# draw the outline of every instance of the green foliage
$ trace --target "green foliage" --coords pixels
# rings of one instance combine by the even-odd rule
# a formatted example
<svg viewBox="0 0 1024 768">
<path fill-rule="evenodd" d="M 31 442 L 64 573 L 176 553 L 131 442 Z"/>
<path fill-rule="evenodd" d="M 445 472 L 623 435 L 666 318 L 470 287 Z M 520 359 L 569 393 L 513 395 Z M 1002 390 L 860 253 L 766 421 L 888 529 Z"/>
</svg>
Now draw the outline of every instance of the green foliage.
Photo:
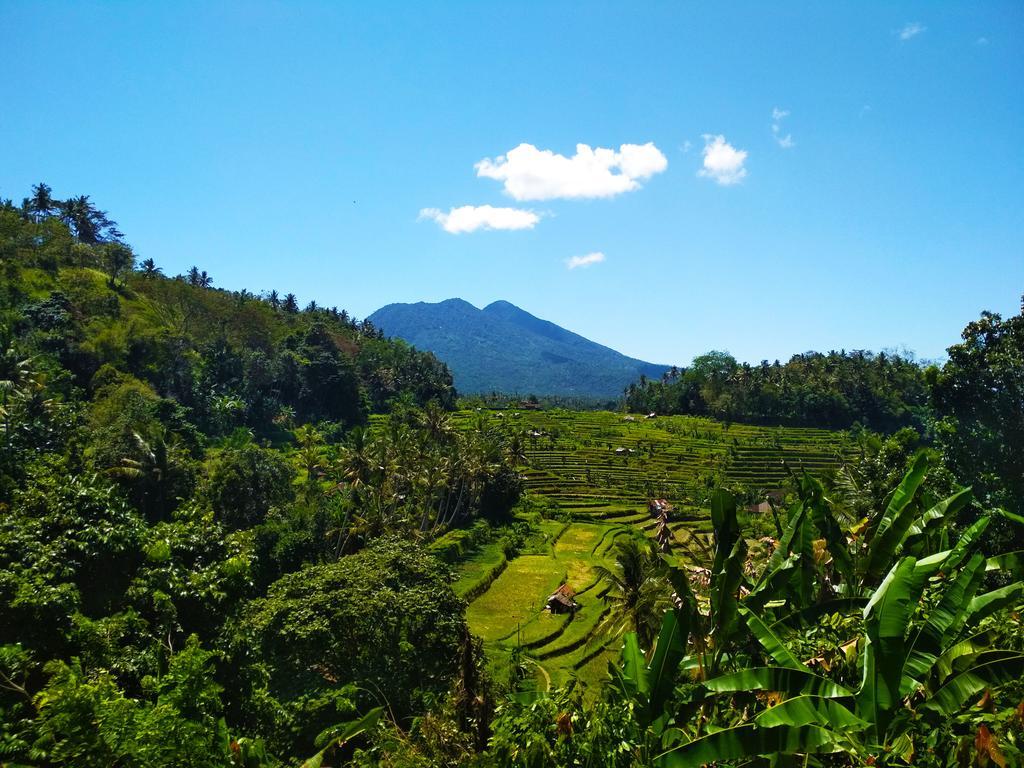
<svg viewBox="0 0 1024 768">
<path fill-rule="evenodd" d="M 275 741 L 293 755 L 297 747 L 311 748 L 314 735 L 339 720 L 338 702 L 384 702 L 395 717 L 405 718 L 422 705 L 425 696 L 446 691 L 457 670 L 459 639 L 464 631 L 462 604 L 451 589 L 447 569 L 429 554 L 401 539 L 382 539 L 367 549 L 328 565 L 312 566 L 285 577 L 271 586 L 266 598 L 253 601 L 232 629 L 237 649 L 233 657 L 240 663 L 265 665 L 269 694 L 281 704 L 283 722 L 265 723 L 261 728 L 278 734 Z"/>
<path fill-rule="evenodd" d="M 49 683 L 32 701 L 37 713 L 35 738 L 28 753 L 29 759 L 45 761 L 47 765 L 106 768 L 111 765 L 138 766 L 227 766 L 231 764 L 221 718 L 220 688 L 211 680 L 210 669 L 212 654 L 201 649 L 193 637 L 180 652 L 171 657 L 165 675 L 145 680 L 145 696 L 140 699 L 126 697 L 109 673 L 101 670 L 91 674 L 86 672 L 78 662 L 67 663 L 56 661 L 48 665 Z"/>
<path fill-rule="evenodd" d="M 749 423 L 845 428 L 860 424 L 880 432 L 891 432 L 906 426 L 924 427 L 928 404 L 928 388 L 923 369 L 911 360 L 883 353 L 832 351 L 827 354 L 809 353 L 793 356 L 786 364 L 764 362 L 759 365 L 740 364 L 725 352 L 713 352 L 697 357 L 689 368 L 671 370 L 660 380 L 641 379 L 626 389 L 626 406 L 630 411 L 696 415 Z"/>
<path fill-rule="evenodd" d="M 248 528 L 263 522 L 272 509 L 282 507 L 295 499 L 292 484 L 295 474 L 291 466 L 273 450 L 250 443 L 237 447 L 228 447 L 218 452 L 211 462 L 207 481 L 202 490 L 202 494 L 217 516 L 229 530 Z"/>
</svg>

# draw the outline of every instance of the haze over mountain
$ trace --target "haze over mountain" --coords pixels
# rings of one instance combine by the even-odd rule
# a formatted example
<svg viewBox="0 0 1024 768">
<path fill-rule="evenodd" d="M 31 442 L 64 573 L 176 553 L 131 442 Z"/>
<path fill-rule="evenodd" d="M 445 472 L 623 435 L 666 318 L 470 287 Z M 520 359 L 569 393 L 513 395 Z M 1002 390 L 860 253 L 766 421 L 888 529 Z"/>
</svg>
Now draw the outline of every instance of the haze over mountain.
<svg viewBox="0 0 1024 768">
<path fill-rule="evenodd" d="M 642 374 L 648 377 L 660 377 L 668 367 L 631 358 L 531 314 L 506 301 L 495 301 L 481 310 L 463 299 L 453 298 L 437 303 L 390 304 L 374 312 L 368 319 L 387 335 L 402 338 L 420 349 L 431 351 L 451 368 L 457 389 L 463 393 L 499 392 L 556 396 L 615 397 Z"/>
</svg>

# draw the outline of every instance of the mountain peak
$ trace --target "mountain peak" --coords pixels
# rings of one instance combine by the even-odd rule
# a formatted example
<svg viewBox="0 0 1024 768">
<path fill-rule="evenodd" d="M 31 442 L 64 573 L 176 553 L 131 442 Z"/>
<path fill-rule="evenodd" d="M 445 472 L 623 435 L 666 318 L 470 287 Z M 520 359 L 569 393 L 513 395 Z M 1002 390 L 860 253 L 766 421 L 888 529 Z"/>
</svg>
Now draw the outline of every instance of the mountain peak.
<svg viewBox="0 0 1024 768">
<path fill-rule="evenodd" d="M 392 304 L 373 313 L 368 319 L 387 335 L 400 337 L 419 348 L 431 351 L 451 368 L 457 389 L 466 393 L 500 392 L 526 394 L 612 398 L 620 396 L 624 388 L 643 374 L 650 378 L 660 377 L 667 367 L 632 359 L 550 322 L 537 317 L 507 301 L 494 301 L 481 310 L 461 299 L 453 298 L 438 303 Z"/>
</svg>

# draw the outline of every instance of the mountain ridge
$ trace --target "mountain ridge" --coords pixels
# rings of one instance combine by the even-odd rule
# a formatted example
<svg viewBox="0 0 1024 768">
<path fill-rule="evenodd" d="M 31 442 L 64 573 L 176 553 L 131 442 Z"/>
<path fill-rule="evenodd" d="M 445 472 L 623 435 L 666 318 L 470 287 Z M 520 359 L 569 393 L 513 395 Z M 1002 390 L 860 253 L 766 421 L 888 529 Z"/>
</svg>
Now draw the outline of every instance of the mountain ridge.
<svg viewBox="0 0 1024 768">
<path fill-rule="evenodd" d="M 496 392 L 572 397 L 612 398 L 621 395 L 624 388 L 641 376 L 658 377 L 670 367 L 629 357 L 547 320 L 540 318 L 505 300 L 496 300 L 481 309 L 458 297 L 437 302 L 393 303 L 379 309 L 366 319 L 387 335 L 400 338 L 420 349 L 431 351 L 451 368 L 458 391 L 469 394 Z"/>
</svg>

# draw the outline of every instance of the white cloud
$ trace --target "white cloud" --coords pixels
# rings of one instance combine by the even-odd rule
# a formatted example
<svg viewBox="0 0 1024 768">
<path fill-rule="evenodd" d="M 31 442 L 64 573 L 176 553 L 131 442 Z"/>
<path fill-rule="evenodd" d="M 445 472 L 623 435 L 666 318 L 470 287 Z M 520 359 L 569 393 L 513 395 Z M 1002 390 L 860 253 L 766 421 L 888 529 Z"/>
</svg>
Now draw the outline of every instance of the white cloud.
<svg viewBox="0 0 1024 768">
<path fill-rule="evenodd" d="M 533 211 L 506 207 L 494 207 L 489 205 L 477 206 L 466 205 L 452 208 L 446 213 L 436 208 L 423 208 L 419 214 L 419 219 L 428 219 L 436 222 L 447 232 L 455 234 L 480 230 L 511 230 L 532 229 L 540 219 L 540 215 Z"/>
<path fill-rule="evenodd" d="M 924 32 L 928 28 L 919 22 L 908 22 L 899 30 L 898 34 L 901 41 L 906 41 Z"/>
<path fill-rule="evenodd" d="M 790 115 L 790 111 L 774 107 L 772 111 L 772 130 L 773 136 L 779 146 L 786 149 L 792 148 L 795 144 L 791 134 L 782 135 L 781 130 L 781 121 L 785 118 Z"/>
<path fill-rule="evenodd" d="M 607 259 L 602 252 L 593 252 L 580 256 L 573 256 L 566 260 L 567 269 L 572 270 L 581 267 L 588 267 L 594 264 L 603 262 Z"/>
<path fill-rule="evenodd" d="M 988 45 L 989 41 L 987 37 L 980 37 L 976 40 L 976 44 L 980 46 L 984 46 Z"/>
<path fill-rule="evenodd" d="M 652 142 L 641 145 L 623 143 L 617 151 L 578 143 L 575 156 L 568 157 L 524 143 L 495 159 L 485 158 L 475 165 L 478 176 L 502 181 L 506 192 L 519 201 L 531 200 L 601 198 L 610 197 L 640 188 L 639 182 L 665 170 L 668 160 Z"/>
<path fill-rule="evenodd" d="M 693 145 L 690 140 L 685 140 L 681 148 L 684 153 L 688 153 L 691 149 Z"/>
<path fill-rule="evenodd" d="M 698 172 L 698 176 L 710 178 L 720 185 L 726 186 L 737 184 L 747 175 L 747 170 L 743 167 L 748 154 L 746 150 L 738 150 L 728 143 L 723 135 L 704 135 L 705 145 L 703 151 L 703 166 Z"/>
</svg>

